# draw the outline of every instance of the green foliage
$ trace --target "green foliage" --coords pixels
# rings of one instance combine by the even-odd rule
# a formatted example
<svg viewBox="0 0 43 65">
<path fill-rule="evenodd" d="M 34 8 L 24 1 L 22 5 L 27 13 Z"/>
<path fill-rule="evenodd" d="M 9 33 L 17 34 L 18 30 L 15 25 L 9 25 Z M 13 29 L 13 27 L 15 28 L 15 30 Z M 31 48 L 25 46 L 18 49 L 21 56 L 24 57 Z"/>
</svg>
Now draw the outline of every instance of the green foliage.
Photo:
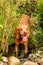
<svg viewBox="0 0 43 65">
<path fill-rule="evenodd" d="M 39 20 L 37 20 L 37 18 L 32 18 L 32 20 L 31 20 L 32 22 L 35 21 L 34 23 L 31 23 L 31 36 L 30 35 L 31 43 L 32 43 L 33 48 L 36 48 L 34 50 L 36 50 L 36 51 L 40 49 L 40 47 L 43 47 L 43 33 L 42 33 L 42 28 L 40 27 L 40 25 L 39 25 Z M 32 20 L 34 20 L 32 21 Z"/>
<path fill-rule="evenodd" d="M 38 14 L 39 19 L 39 23 L 42 29 L 43 29 L 43 0 L 40 0 L 39 9 L 39 16 Z"/>
<path fill-rule="evenodd" d="M 37 39 L 40 46 L 41 47 L 43 47 L 43 0 L 40 0 L 39 7 L 38 18 L 39 25 L 39 29 L 38 29 L 40 33 L 36 34 L 39 36 L 38 37 Z M 38 39 L 39 37 L 39 41 Z M 38 35 L 38 34 L 39 34 L 40 35 Z"/>
<path fill-rule="evenodd" d="M 36 51 L 40 49 L 41 51 L 43 48 L 43 4 L 42 3 L 43 1 L 41 0 L 37 7 L 38 7 L 37 13 L 33 10 L 34 11 L 33 13 L 32 14 L 32 20 L 31 21 L 35 21 L 35 22 L 32 23 L 31 26 L 31 33 L 30 40 L 31 38 L 30 42 L 31 40 L 30 45 L 30 49 L 31 47 L 33 51 L 37 50 Z M 37 19 L 35 20 L 34 19 L 35 16 L 37 17 Z M 34 16 L 34 12 L 37 14 Z M 37 20 L 37 24 L 35 23 L 36 21 L 36 20 Z M 34 6 L 33 3 L 32 5 Z M 32 0 L 32 2 L 33 2 L 33 1 Z M 37 16 L 37 15 L 38 15 L 39 16 Z"/>
<path fill-rule="evenodd" d="M 2 52 L 0 55 L 0 61 L 2 61 Z"/>
<path fill-rule="evenodd" d="M 36 49 L 37 50 L 37 48 L 41 47 L 42 46 L 43 47 L 43 33 L 42 32 L 43 32 L 43 0 L 40 0 L 40 2 L 37 1 L 37 0 L 5 0 L 4 1 L 2 0 L 0 1 L 0 44 L 2 42 L 2 37 L 4 32 L 4 29 L 6 29 L 8 33 L 4 35 L 6 35 L 7 38 L 7 35 L 8 35 L 8 42 L 9 44 L 14 43 L 14 31 L 18 25 L 20 21 L 21 17 L 23 14 L 27 14 L 30 15 L 32 19 L 31 22 L 33 22 L 33 23 L 31 23 L 31 26 L 30 27 L 31 27 L 31 35 L 30 35 L 30 42 L 29 43 L 30 43 L 29 45 L 31 46 L 29 48 L 31 48 L 32 47 L 32 50 L 35 50 Z M 37 17 L 37 19 L 34 20 L 35 17 Z M 5 27 L 5 22 L 6 22 L 6 27 Z M 34 48 L 35 47 L 35 49 Z M 34 21 L 34 22 L 33 22 Z"/>
</svg>

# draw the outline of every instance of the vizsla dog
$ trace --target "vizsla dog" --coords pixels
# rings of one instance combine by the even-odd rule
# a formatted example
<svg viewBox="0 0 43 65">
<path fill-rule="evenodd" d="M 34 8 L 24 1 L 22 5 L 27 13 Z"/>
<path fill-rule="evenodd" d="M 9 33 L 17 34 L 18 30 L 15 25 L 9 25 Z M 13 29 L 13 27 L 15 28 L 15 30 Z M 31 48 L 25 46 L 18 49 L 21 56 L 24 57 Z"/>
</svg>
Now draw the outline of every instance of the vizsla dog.
<svg viewBox="0 0 43 65">
<path fill-rule="evenodd" d="M 23 44 L 25 49 L 24 48 L 25 55 L 28 51 L 28 39 L 30 36 L 30 17 L 27 15 L 23 15 L 19 24 L 16 29 L 14 33 L 15 35 L 15 50 L 17 55 L 18 51 L 18 48 L 19 44 Z"/>
</svg>

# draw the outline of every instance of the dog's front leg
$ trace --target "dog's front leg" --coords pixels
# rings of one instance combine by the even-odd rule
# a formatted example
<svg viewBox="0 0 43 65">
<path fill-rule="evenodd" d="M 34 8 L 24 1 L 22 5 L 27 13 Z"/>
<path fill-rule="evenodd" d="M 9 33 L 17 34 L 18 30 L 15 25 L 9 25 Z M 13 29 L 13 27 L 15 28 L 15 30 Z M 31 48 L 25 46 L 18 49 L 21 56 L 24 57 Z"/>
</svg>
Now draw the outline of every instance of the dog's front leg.
<svg viewBox="0 0 43 65">
<path fill-rule="evenodd" d="M 24 44 L 25 49 L 24 54 L 25 52 L 25 57 L 27 57 L 28 47 L 28 43 L 26 41 Z"/>
<path fill-rule="evenodd" d="M 16 55 L 17 58 L 18 56 L 18 41 L 16 41 L 15 49 Z"/>
</svg>

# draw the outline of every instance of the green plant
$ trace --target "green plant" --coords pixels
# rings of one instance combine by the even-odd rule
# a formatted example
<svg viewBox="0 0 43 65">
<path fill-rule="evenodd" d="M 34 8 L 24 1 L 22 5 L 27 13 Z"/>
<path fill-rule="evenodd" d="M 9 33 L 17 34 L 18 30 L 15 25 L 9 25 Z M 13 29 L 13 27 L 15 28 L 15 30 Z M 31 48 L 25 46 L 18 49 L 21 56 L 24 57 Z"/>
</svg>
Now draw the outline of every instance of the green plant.
<svg viewBox="0 0 43 65">
<path fill-rule="evenodd" d="M 0 61 L 2 61 L 2 52 L 0 55 Z"/>
</svg>

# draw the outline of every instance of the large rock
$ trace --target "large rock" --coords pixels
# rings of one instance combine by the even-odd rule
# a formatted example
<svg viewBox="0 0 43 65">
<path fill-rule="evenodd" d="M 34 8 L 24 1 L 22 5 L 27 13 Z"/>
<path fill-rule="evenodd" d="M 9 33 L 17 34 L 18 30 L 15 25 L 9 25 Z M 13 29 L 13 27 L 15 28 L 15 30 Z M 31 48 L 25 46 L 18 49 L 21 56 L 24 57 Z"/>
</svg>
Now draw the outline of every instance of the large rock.
<svg viewBox="0 0 43 65">
<path fill-rule="evenodd" d="M 28 60 L 33 61 L 35 61 L 36 57 L 36 55 L 32 53 L 33 54 L 29 54 L 28 59 Z"/>
<path fill-rule="evenodd" d="M 9 65 L 7 63 L 3 63 L 3 65 Z"/>
<path fill-rule="evenodd" d="M 40 58 L 36 59 L 36 62 L 41 65 L 43 65 L 43 58 L 39 59 Z"/>
<path fill-rule="evenodd" d="M 20 60 L 13 56 L 11 56 L 10 58 L 9 56 L 8 63 L 10 65 L 19 65 L 20 64 Z"/>
<path fill-rule="evenodd" d="M 4 62 L 0 61 L 0 65 L 3 65 L 3 63 Z"/>
<path fill-rule="evenodd" d="M 2 59 L 3 62 L 8 63 L 8 59 L 7 58 L 3 56 Z"/>
<path fill-rule="evenodd" d="M 0 60 L 0 65 L 8 65 L 8 64 L 1 61 Z"/>
<path fill-rule="evenodd" d="M 22 65 L 38 65 L 36 62 L 28 61 L 27 61 Z"/>
</svg>

